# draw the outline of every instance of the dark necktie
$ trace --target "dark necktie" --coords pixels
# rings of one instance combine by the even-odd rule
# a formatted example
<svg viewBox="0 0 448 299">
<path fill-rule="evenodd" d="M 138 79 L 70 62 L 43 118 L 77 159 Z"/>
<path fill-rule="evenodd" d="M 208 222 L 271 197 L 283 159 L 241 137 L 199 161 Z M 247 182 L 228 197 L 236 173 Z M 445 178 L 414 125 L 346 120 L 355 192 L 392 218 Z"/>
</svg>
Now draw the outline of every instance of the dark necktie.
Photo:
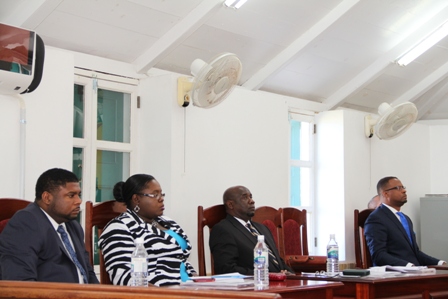
<svg viewBox="0 0 448 299">
<path fill-rule="evenodd" d="M 260 235 L 256 229 L 248 222 L 246 225 L 246 226 L 252 234 L 252 235 L 256 236 Z M 273 262 L 277 265 L 279 265 L 279 264 L 275 256 L 267 244 L 266 242 L 267 249 L 268 247 L 268 252 Z"/>
<path fill-rule="evenodd" d="M 56 231 L 60 234 L 65 247 L 67 250 L 73 262 L 77 267 L 82 275 L 84 283 L 88 284 L 88 281 L 86 273 L 84 269 L 77 258 L 76 254 L 68 238 L 68 236 L 63 226 L 61 224 Z"/>
<path fill-rule="evenodd" d="M 402 212 L 397 212 L 397 214 L 400 218 L 402 224 L 408 236 L 411 243 L 412 245 L 413 241 L 412 243 L 411 233 L 410 230 L 409 225 L 406 218 Z"/>
</svg>

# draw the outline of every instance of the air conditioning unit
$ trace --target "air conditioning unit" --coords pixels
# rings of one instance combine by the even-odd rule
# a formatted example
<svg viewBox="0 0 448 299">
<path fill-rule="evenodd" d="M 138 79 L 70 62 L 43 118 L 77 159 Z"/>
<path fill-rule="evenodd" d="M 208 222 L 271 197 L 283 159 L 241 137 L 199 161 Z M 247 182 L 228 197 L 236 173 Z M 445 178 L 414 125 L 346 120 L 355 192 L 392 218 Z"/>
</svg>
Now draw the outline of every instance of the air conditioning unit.
<svg viewBox="0 0 448 299">
<path fill-rule="evenodd" d="M 42 76 L 45 52 L 44 44 L 42 40 L 35 32 L 20 28 L 0 23 L 0 94 L 15 94 L 31 92 L 35 90 L 40 83 Z"/>
</svg>

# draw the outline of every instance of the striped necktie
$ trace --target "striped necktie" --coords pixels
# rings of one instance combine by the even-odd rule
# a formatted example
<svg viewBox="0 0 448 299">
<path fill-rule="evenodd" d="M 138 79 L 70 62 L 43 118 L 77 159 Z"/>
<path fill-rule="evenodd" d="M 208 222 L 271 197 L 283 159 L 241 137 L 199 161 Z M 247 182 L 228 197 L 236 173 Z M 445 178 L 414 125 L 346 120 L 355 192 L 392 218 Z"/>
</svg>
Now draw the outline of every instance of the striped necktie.
<svg viewBox="0 0 448 299">
<path fill-rule="evenodd" d="M 413 244 L 410 230 L 409 225 L 406 218 L 402 212 L 398 212 L 396 213 L 400 218 L 401 222 L 409 238 L 411 244 Z"/>
<path fill-rule="evenodd" d="M 246 225 L 246 226 L 252 234 L 253 236 L 257 236 L 260 235 L 256 229 L 254 228 L 250 222 L 249 221 Z M 268 252 L 273 262 L 277 265 L 279 265 L 279 264 L 275 256 L 267 244 L 266 245 L 268 249 Z"/>
<path fill-rule="evenodd" d="M 83 278 L 84 283 L 88 285 L 88 281 L 87 276 L 85 270 L 80 263 L 72 246 L 68 238 L 68 237 L 67 233 L 62 225 L 60 225 L 57 230 L 57 231 L 60 235 L 65 247 L 71 258 L 74 264 L 76 265 L 80 272 Z"/>
</svg>

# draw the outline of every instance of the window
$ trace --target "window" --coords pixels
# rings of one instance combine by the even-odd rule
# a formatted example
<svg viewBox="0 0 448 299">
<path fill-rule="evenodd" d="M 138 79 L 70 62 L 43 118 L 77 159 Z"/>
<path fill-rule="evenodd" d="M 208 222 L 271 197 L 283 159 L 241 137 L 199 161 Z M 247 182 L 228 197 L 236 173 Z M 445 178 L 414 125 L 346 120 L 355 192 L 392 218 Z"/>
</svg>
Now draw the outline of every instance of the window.
<svg viewBox="0 0 448 299">
<path fill-rule="evenodd" d="M 137 80 L 102 74 L 93 73 L 83 70 L 76 70 L 74 87 L 73 91 L 74 99 L 73 138 L 73 171 L 81 181 L 83 203 L 87 201 L 98 202 L 113 200 L 113 186 L 119 181 L 126 180 L 132 171 L 135 152 L 135 140 L 130 137 L 135 136 L 136 120 L 136 98 Z M 95 245 L 95 265 L 98 263 L 97 249 Z M 85 221 L 83 214 L 80 220 L 83 225 Z M 95 244 L 98 239 L 95 235 Z"/>
<path fill-rule="evenodd" d="M 290 206 L 296 207 L 300 209 L 307 209 L 308 240 L 310 253 L 313 252 L 312 242 L 314 235 L 314 170 L 314 137 L 314 119 L 312 116 L 289 112 L 290 134 L 290 193 Z"/>
</svg>

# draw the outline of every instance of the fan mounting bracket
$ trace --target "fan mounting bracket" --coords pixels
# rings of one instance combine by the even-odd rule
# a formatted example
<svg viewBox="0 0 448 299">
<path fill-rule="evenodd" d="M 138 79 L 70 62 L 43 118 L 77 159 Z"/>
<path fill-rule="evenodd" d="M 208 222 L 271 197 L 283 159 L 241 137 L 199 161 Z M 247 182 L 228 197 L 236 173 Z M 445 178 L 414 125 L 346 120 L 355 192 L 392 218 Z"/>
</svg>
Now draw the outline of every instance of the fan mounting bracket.
<svg viewBox="0 0 448 299">
<path fill-rule="evenodd" d="M 189 106 L 190 102 L 190 93 L 193 83 L 189 77 L 179 77 L 178 80 L 177 101 L 180 107 L 185 107 Z"/>
<path fill-rule="evenodd" d="M 369 114 L 364 117 L 365 131 L 365 136 L 368 138 L 372 138 L 374 133 L 374 127 L 377 122 L 377 119 L 373 119 L 371 115 Z"/>
</svg>

